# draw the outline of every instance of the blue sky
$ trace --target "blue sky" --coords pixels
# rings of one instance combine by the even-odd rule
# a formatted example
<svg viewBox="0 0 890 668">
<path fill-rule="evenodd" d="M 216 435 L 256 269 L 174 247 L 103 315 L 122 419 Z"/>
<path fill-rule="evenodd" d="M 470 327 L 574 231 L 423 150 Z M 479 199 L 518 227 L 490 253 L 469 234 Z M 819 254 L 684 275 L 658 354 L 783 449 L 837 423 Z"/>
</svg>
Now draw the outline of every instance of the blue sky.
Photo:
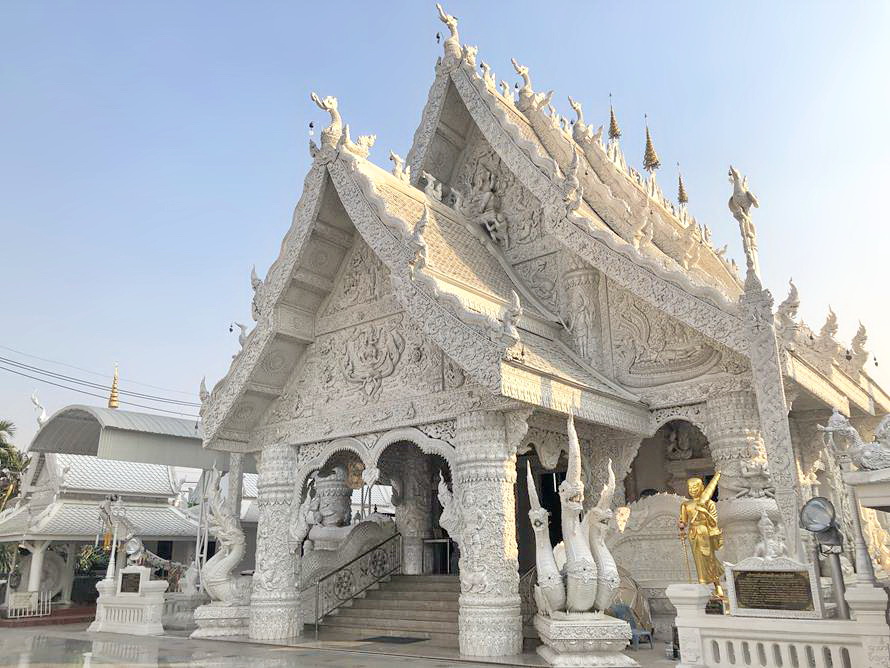
<svg viewBox="0 0 890 668">
<path fill-rule="evenodd" d="M 383 165 L 390 149 L 406 155 L 433 76 L 440 25 L 432 2 L 206 2 L 8 2 L 0 5 L 0 220 L 3 248 L 0 293 L 4 325 L 0 345 L 108 374 L 118 360 L 123 378 L 194 394 L 203 374 L 211 384 L 224 374 L 238 343 L 229 322 L 249 322 L 250 268 L 255 262 L 262 275 L 277 255 L 308 166 L 307 124 L 327 118 L 309 101 L 309 91 L 336 96 L 354 134 L 374 132 L 379 138 L 370 158 Z M 887 191 L 890 103 L 887 69 L 890 57 L 890 3 L 765 2 L 731 3 L 476 2 L 451 0 L 445 8 L 459 18 L 462 42 L 479 45 L 479 59 L 490 62 L 499 79 L 516 80 L 509 58 L 529 66 L 537 90 L 555 89 L 561 112 L 568 115 L 567 93 L 584 103 L 588 123 L 606 121 L 610 91 L 623 129 L 622 145 L 631 163 L 641 166 L 645 112 L 663 165 L 658 178 L 671 193 L 680 161 L 695 216 L 742 262 L 738 230 L 726 207 L 728 163 L 746 173 L 762 207 L 755 211 L 764 280 L 780 301 L 792 275 L 801 292 L 804 318 L 820 328 L 830 303 L 839 315 L 842 339 L 849 340 L 862 318 L 881 367 L 868 366 L 890 386 L 890 311 L 887 307 Z M 23 446 L 37 427 L 28 397 L 35 387 L 50 412 L 72 402 L 96 401 L 0 372 L 0 415 L 18 422 Z M 33 361 L 0 348 L 0 356 Z"/>
</svg>

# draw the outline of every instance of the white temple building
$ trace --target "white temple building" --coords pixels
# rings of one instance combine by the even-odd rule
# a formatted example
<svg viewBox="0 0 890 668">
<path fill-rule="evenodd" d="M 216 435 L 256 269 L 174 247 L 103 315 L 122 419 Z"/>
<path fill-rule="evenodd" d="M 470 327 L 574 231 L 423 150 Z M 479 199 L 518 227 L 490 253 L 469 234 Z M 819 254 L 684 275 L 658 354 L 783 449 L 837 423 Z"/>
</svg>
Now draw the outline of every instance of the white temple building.
<svg viewBox="0 0 890 668">
<path fill-rule="evenodd" d="M 544 505 L 556 512 L 555 485 L 565 470 L 566 414 L 574 413 L 582 450 L 585 508 L 597 500 L 610 460 L 619 484 L 612 505 L 630 509 L 620 530 L 614 522 L 607 544 L 648 600 L 657 631 L 668 633 L 674 612 L 663 590 L 688 578 L 675 524 L 686 477 L 721 472 L 718 509 L 726 540 L 721 558 L 731 562 L 753 554 L 762 512 L 781 525 L 793 555 L 814 559 L 797 528 L 800 503 L 817 493 L 833 499 L 849 538 L 852 507 L 836 457 L 817 430 L 837 409 L 867 435 L 890 408 L 890 396 L 868 375 L 865 328 L 850 343 L 838 341 L 833 313 L 819 330 L 800 322 L 796 287 L 778 307 L 761 284 L 752 206 L 757 200 L 734 168 L 729 212 L 742 230 L 746 254 L 741 272 L 687 209 L 685 192 L 673 203 L 656 180 L 657 154 L 648 141 L 645 176 L 628 164 L 614 111 L 604 136 L 569 97 L 577 118 L 570 123 L 553 109 L 553 94 L 534 90 L 528 68 L 512 61 L 522 87 L 498 82 L 475 48 L 460 43 L 456 19 L 439 10 L 449 32 L 407 159 L 383 149 L 395 167 L 385 169 L 369 159 L 375 136 L 352 137 L 334 97 L 311 97 L 330 117 L 317 145 L 309 141 L 313 162 L 278 257 L 263 280 L 254 275 L 253 327 L 225 377 L 201 397 L 204 447 L 257 458 L 258 540 L 247 631 L 252 639 L 275 640 L 297 636 L 313 618 L 313 596 L 330 611 L 359 594 L 370 576 L 332 568 L 334 586 L 317 592 L 300 579 L 308 526 L 337 527 L 345 522 L 337 501 L 349 495 L 348 471 L 392 486 L 400 554 L 367 552 L 382 580 L 394 566 L 419 577 L 396 579 L 350 610 L 322 620 L 322 627 L 341 634 L 421 636 L 455 646 L 465 655 L 510 655 L 522 652 L 523 626 L 535 609 L 526 581 L 535 560 L 524 471 L 530 461 Z M 433 576 L 432 539 L 445 536 L 459 549 L 459 576 L 453 586 Z M 448 601 L 434 616 L 412 615 L 414 593 L 439 589 Z M 325 520 L 307 518 L 306 507 L 313 503 Z M 397 613 L 386 600 L 400 600 Z"/>
</svg>

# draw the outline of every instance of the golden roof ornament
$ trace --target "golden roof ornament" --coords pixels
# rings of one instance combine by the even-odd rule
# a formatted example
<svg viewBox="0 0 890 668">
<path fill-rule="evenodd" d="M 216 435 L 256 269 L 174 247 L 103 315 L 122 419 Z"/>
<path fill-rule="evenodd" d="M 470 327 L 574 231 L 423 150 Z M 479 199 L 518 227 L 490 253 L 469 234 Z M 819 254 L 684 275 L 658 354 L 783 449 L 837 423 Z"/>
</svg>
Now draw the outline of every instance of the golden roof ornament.
<svg viewBox="0 0 890 668">
<path fill-rule="evenodd" d="M 651 174 L 659 168 L 661 164 L 653 144 L 648 126 L 648 122 L 646 122 L 646 142 L 644 158 L 644 168 Z"/>
<path fill-rule="evenodd" d="M 688 204 L 688 197 L 682 175 L 682 172 L 679 171 L 679 162 L 678 164 L 678 200 L 679 204 L 684 205 Z"/>
<path fill-rule="evenodd" d="M 611 93 L 610 95 L 610 112 L 609 135 L 610 140 L 614 141 L 619 139 L 621 135 L 621 131 L 619 126 L 617 120 L 611 101 Z"/>
<path fill-rule="evenodd" d="M 120 404 L 119 399 L 119 372 L 118 365 L 115 364 L 114 374 L 107 406 L 112 409 L 118 409 Z"/>
</svg>

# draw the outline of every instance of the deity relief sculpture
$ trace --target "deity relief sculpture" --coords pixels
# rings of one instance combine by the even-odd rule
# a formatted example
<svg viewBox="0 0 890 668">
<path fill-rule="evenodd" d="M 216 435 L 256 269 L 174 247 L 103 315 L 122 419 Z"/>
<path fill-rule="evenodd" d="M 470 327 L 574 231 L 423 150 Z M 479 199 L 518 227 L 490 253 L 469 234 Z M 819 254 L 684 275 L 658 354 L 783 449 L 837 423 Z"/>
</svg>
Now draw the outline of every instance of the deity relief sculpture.
<svg viewBox="0 0 890 668">
<path fill-rule="evenodd" d="M 769 517 L 765 509 L 763 510 L 760 519 L 757 524 L 760 535 L 760 541 L 756 544 L 755 549 L 754 556 L 763 559 L 772 559 L 788 556 L 787 544 L 785 540 L 783 531 L 778 531 L 776 526 Z"/>
<path fill-rule="evenodd" d="M 566 477 L 559 488 L 563 542 L 552 549 L 549 540 L 547 511 L 541 507 L 530 466 L 527 471 L 530 506 L 529 516 L 535 535 L 538 582 L 535 588 L 535 596 L 540 615 L 564 619 L 581 613 L 602 612 L 611 606 L 618 592 L 619 578 L 617 566 L 605 543 L 605 532 L 612 513 L 610 506 L 615 489 L 615 478 L 610 459 L 608 466 L 609 476 L 596 506 L 583 514 L 584 488 L 582 480 L 580 447 L 572 415 L 568 420 L 568 467 Z M 559 569 L 558 562 L 563 555 L 565 559 L 564 575 Z"/>
<path fill-rule="evenodd" d="M 700 584 L 714 584 L 716 597 L 725 598 L 720 581 L 724 574 L 724 567 L 715 554 L 723 545 L 723 536 L 718 524 L 716 503 L 712 499 L 721 474 L 717 472 L 706 487 L 700 477 L 691 477 L 686 484 L 690 498 L 681 503 L 678 525 L 681 540 L 688 540 Z"/>
<path fill-rule="evenodd" d="M 817 425 L 817 429 L 825 433 L 827 444 L 837 450 L 834 440 L 835 433 L 843 436 L 847 443 L 847 448 L 843 451 L 849 458 L 855 468 L 861 470 L 878 470 L 890 468 L 890 414 L 886 415 L 875 429 L 873 442 L 865 442 L 847 418 L 835 409 L 826 426 Z"/>
</svg>

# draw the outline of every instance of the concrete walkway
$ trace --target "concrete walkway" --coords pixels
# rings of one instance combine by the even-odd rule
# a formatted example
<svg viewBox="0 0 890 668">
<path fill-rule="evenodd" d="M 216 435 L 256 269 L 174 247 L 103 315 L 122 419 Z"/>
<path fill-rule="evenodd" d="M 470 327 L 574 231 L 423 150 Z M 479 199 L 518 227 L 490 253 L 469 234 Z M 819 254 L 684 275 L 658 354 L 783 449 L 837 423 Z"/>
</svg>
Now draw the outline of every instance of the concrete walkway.
<svg viewBox="0 0 890 668">
<path fill-rule="evenodd" d="M 508 660 L 490 661 L 474 661 L 463 659 L 452 650 L 425 646 L 421 643 L 399 645 L 365 641 L 339 641 L 335 639 L 295 640 L 285 645 L 260 643 L 244 640 L 194 640 L 179 636 L 140 637 L 105 633 L 86 633 L 85 626 L 65 625 L 0 630 L 0 666 L 35 667 L 56 666 L 158 666 L 197 667 L 224 666 L 254 668 L 326 667 L 341 668 L 387 668 L 391 667 L 442 668 L 480 668 L 495 665 L 524 666 L 545 666 L 536 654 L 528 654 Z M 655 650 L 643 650 L 628 653 L 645 668 L 666 668 L 677 664 L 663 658 L 661 645 Z"/>
</svg>

